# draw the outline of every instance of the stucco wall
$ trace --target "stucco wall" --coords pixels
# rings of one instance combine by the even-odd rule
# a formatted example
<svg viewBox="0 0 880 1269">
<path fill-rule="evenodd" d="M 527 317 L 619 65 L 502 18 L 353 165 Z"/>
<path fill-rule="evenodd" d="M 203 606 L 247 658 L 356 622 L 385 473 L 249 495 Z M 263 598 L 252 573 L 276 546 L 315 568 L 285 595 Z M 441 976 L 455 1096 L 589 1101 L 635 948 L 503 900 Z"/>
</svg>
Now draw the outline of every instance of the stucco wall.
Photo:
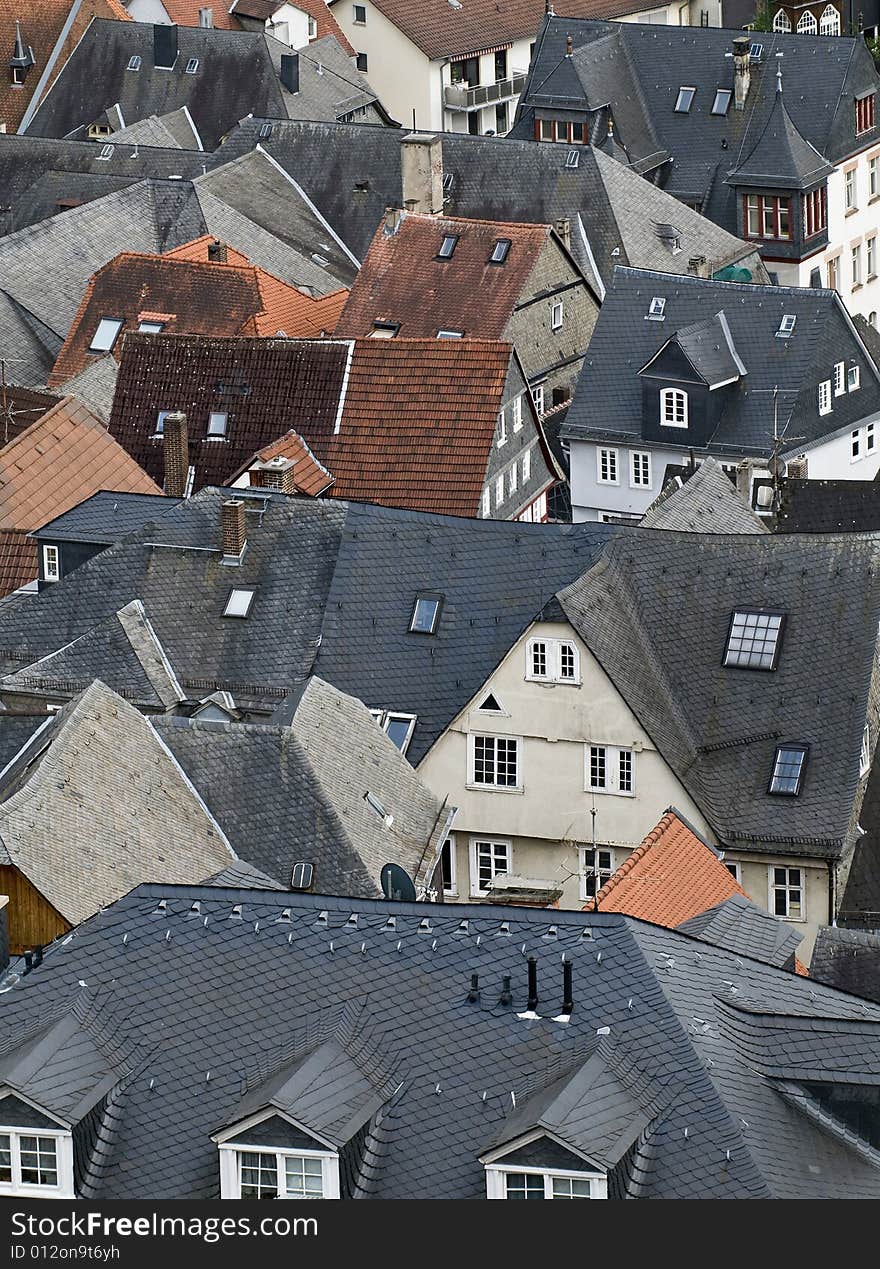
<svg viewBox="0 0 880 1269">
<path fill-rule="evenodd" d="M 366 77 L 391 116 L 404 127 L 425 130 L 441 130 L 443 123 L 438 68 L 367 0 L 363 0 L 367 24 L 358 26 L 353 20 L 353 5 L 350 0 L 339 0 L 330 10 L 356 51 L 367 55 Z"/>
</svg>

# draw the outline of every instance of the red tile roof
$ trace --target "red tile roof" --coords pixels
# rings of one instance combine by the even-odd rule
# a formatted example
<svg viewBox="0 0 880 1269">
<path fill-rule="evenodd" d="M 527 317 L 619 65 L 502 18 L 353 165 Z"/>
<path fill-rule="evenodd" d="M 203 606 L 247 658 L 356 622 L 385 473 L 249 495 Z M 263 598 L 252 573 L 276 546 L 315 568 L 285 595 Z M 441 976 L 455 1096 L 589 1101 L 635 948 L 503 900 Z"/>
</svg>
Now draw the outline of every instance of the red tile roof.
<svg viewBox="0 0 880 1269">
<path fill-rule="evenodd" d="M 317 497 L 326 492 L 334 483 L 334 477 L 317 459 L 308 445 L 296 431 L 290 430 L 277 440 L 259 450 L 230 480 L 230 484 L 253 466 L 255 462 L 267 463 L 277 458 L 291 459 L 294 463 L 293 476 L 295 491 L 305 496 Z"/>
<path fill-rule="evenodd" d="M 634 852 L 627 858 L 584 909 L 620 913 L 669 928 L 675 928 L 685 921 L 714 907 L 735 895 L 746 897 L 745 892 L 713 851 L 703 842 L 672 812 L 668 812 Z"/>
<path fill-rule="evenodd" d="M 38 528 L 100 490 L 146 493 L 163 492 L 111 436 L 97 418 L 82 404 L 68 395 L 16 439 L 0 450 L 0 521 L 4 528 L 26 531 Z"/>
<path fill-rule="evenodd" d="M 163 0 L 164 8 L 173 23 L 182 26 L 199 27 L 199 11 L 203 8 L 212 8 L 212 21 L 214 28 L 226 30 L 240 30 L 239 24 L 232 19 L 228 12 L 228 4 L 223 0 L 217 0 L 216 4 L 209 0 Z"/>
<path fill-rule="evenodd" d="M 315 338 L 334 334 L 339 317 L 350 294 L 345 288 L 321 297 L 315 298 L 305 295 L 295 287 L 283 282 L 258 268 L 257 275 L 264 308 L 239 333 L 270 337 L 283 333 L 288 338 Z"/>
<path fill-rule="evenodd" d="M 467 337 L 502 339 L 509 321 L 551 231 L 550 226 L 486 221 L 403 213 L 395 232 L 388 232 L 384 217 L 367 253 L 337 327 L 338 335 L 367 336 L 376 320 L 400 323 L 399 335 L 434 338 L 440 329 L 460 330 Z M 439 260 L 437 254 L 444 236 L 459 236 L 451 259 Z M 511 242 L 507 256 L 502 264 L 489 263 L 495 244 L 503 238 Z"/>
<path fill-rule="evenodd" d="M 37 579 L 39 573 L 38 546 L 35 540 L 27 536 L 24 532 L 3 530 L 0 534 L 0 598 L 4 597 L 23 586 Z"/>
<path fill-rule="evenodd" d="M 5 124 L 7 133 L 16 132 L 33 94 L 55 49 L 72 8 L 72 0 L 0 0 L 0 47 L 3 51 L 0 81 L 0 124 Z M 120 0 L 82 0 L 44 89 L 44 95 L 84 32 L 92 17 L 131 20 Z M 16 18 L 20 23 L 22 43 L 33 50 L 35 62 L 28 71 L 23 86 L 12 85 L 7 60 L 12 54 L 16 35 Z"/>
<path fill-rule="evenodd" d="M 206 234 L 163 253 L 166 259 L 175 259 L 209 263 L 208 249 L 211 244 L 218 241 L 212 234 Z M 226 263 L 230 265 L 249 265 L 250 261 L 248 257 L 236 250 L 228 244 L 224 244 L 226 248 Z"/>
<path fill-rule="evenodd" d="M 34 423 L 49 409 L 59 401 L 59 396 L 11 385 L 0 386 L 0 447 L 6 445 Z"/>
</svg>

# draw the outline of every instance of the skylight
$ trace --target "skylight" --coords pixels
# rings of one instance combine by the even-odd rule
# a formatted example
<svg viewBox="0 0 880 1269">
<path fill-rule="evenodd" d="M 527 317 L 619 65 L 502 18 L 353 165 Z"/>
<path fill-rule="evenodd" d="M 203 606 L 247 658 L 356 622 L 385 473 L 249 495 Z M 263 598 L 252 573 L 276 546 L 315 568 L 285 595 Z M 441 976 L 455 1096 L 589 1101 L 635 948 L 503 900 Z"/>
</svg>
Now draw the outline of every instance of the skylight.
<svg viewBox="0 0 880 1269">
<path fill-rule="evenodd" d="M 779 328 L 776 333 L 777 337 L 782 338 L 786 338 L 790 337 L 794 330 L 796 323 L 796 315 L 788 314 L 784 314 L 781 319 Z"/>
<path fill-rule="evenodd" d="M 399 330 L 400 324 L 396 322 L 384 321 L 374 321 L 373 326 L 369 337 L 374 338 L 379 338 L 390 339 L 395 337 Z"/>
<path fill-rule="evenodd" d="M 724 661 L 725 666 L 763 670 L 774 670 L 778 661 L 779 644 L 784 618 L 784 614 L 749 610 L 736 610 L 732 615 Z"/>
<path fill-rule="evenodd" d="M 139 322 L 138 331 L 142 333 L 159 333 L 164 329 L 165 323 L 160 321 L 150 321 L 148 320 Z"/>
<path fill-rule="evenodd" d="M 511 240 L 507 239 L 500 239 L 495 242 L 492 253 L 490 257 L 490 263 L 496 264 L 500 264 L 506 261 L 511 245 Z"/>
<path fill-rule="evenodd" d="M 134 71 L 138 71 L 141 66 L 141 55 L 134 55 L 131 56 L 127 65 L 127 70 Z"/>
<path fill-rule="evenodd" d="M 255 588 L 233 588 L 229 594 L 223 612 L 223 617 L 247 618 L 252 608 L 256 592 Z"/>
<path fill-rule="evenodd" d="M 228 415 L 227 413 L 218 411 L 209 413 L 207 435 L 210 437 L 221 438 L 226 436 Z"/>
<path fill-rule="evenodd" d="M 732 94 L 730 90 L 722 89 L 717 89 L 711 112 L 712 115 L 719 115 L 723 116 L 727 114 Z"/>
<path fill-rule="evenodd" d="M 750 57 L 760 61 L 764 48 L 763 43 L 752 43 L 750 46 Z"/>
<path fill-rule="evenodd" d="M 419 594 L 415 600 L 409 630 L 413 632 L 433 635 L 436 631 L 443 597 L 435 594 Z"/>
<path fill-rule="evenodd" d="M 437 255 L 438 259 L 448 260 L 452 257 L 458 241 L 459 235 L 444 235 L 439 249 Z"/>
<path fill-rule="evenodd" d="M 190 74 L 194 74 L 198 70 L 199 62 L 199 58 L 190 58 L 186 64 L 185 73 Z"/>
<path fill-rule="evenodd" d="M 106 352 L 112 350 L 124 322 L 120 319 L 108 318 L 102 318 L 99 323 L 89 347 L 89 352 Z"/>
<path fill-rule="evenodd" d="M 272 123 L 263 123 L 260 128 L 258 136 L 260 140 L 269 138 L 272 134 L 273 127 Z"/>
<path fill-rule="evenodd" d="M 98 155 L 98 160 L 108 160 L 112 157 L 115 148 L 113 144 L 104 144 L 102 147 Z"/>
<path fill-rule="evenodd" d="M 777 747 L 769 789 L 770 794 L 796 796 L 800 791 L 808 747 L 804 745 L 785 744 Z"/>
<path fill-rule="evenodd" d="M 652 320 L 664 320 L 664 315 L 666 300 L 662 297 L 653 297 L 650 302 L 648 318 Z"/>
<path fill-rule="evenodd" d="M 463 335 L 463 332 L 459 330 L 445 329 L 440 329 L 437 333 L 437 339 L 461 339 Z"/>
<path fill-rule="evenodd" d="M 696 87 L 680 87 L 674 110 L 679 113 L 688 113 L 690 109 L 695 96 L 696 91 Z"/>
<path fill-rule="evenodd" d="M 579 151 L 575 150 L 570 150 L 567 154 L 565 164 L 566 169 L 577 169 L 579 166 Z"/>
<path fill-rule="evenodd" d="M 450 172 L 446 172 L 443 176 L 443 190 L 447 193 L 452 190 L 454 182 L 454 173 Z"/>
<path fill-rule="evenodd" d="M 392 742 L 402 753 L 406 752 L 416 721 L 416 716 L 389 712 L 385 720 L 384 731 Z"/>
<path fill-rule="evenodd" d="M 296 862 L 293 867 L 291 877 L 290 889 L 295 890 L 304 891 L 310 889 L 313 883 L 314 875 L 314 864 L 305 862 Z"/>
</svg>

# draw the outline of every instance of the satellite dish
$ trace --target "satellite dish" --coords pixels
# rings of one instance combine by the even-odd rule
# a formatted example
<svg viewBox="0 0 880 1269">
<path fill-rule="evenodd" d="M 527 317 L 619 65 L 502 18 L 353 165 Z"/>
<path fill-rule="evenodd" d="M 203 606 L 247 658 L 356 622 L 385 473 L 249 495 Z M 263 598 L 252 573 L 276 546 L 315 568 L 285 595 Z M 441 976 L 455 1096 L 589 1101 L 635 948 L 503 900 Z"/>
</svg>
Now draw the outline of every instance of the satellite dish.
<svg viewBox="0 0 880 1269">
<path fill-rule="evenodd" d="M 390 900 L 416 902 L 416 892 L 414 884 L 410 877 L 398 864 L 388 863 L 383 866 L 380 876 L 381 887 L 385 896 Z"/>
</svg>

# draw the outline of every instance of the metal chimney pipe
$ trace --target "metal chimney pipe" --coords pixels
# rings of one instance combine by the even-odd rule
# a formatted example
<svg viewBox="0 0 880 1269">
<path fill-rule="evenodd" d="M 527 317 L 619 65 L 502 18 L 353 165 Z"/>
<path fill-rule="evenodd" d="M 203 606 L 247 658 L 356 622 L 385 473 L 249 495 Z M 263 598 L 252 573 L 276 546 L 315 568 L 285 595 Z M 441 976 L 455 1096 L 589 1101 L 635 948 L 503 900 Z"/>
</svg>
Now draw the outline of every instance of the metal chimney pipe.
<svg viewBox="0 0 880 1269">
<path fill-rule="evenodd" d="M 573 1011 L 573 982 L 572 963 L 566 959 L 563 963 L 563 978 L 564 982 L 563 991 L 563 1002 L 561 1011 L 563 1015 L 570 1015 Z"/>
<path fill-rule="evenodd" d="M 511 980 L 511 975 L 502 975 L 502 990 L 499 1002 L 502 1005 L 509 1005 L 512 1003 Z"/>
<path fill-rule="evenodd" d="M 479 987 L 479 978 L 477 973 L 473 973 L 471 976 L 471 985 L 467 995 L 467 1001 L 470 1003 L 474 1003 L 478 1001 L 480 996 Z"/>
<path fill-rule="evenodd" d="M 537 988 L 537 957 L 528 957 L 528 996 L 527 1009 L 532 1012 L 535 1010 L 539 1000 Z"/>
</svg>

